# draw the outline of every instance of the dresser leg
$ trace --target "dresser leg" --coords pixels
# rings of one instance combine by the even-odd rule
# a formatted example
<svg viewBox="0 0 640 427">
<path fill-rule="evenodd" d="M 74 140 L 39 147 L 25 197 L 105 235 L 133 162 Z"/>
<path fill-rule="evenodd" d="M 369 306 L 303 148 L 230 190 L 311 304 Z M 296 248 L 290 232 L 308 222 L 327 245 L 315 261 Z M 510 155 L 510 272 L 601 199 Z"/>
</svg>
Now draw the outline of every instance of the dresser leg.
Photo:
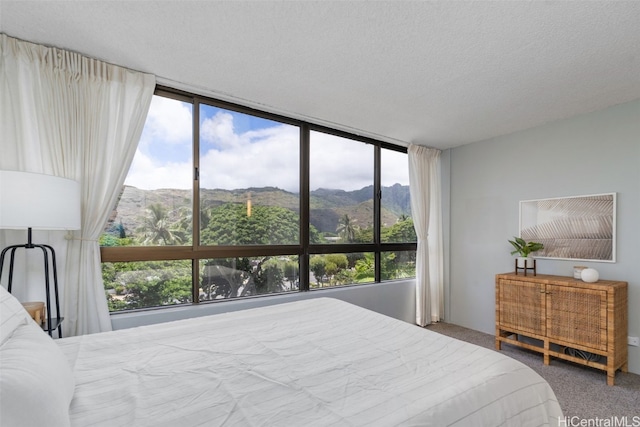
<svg viewBox="0 0 640 427">
<path fill-rule="evenodd" d="M 614 386 L 615 376 L 615 369 L 612 373 L 611 370 L 608 370 L 607 373 L 607 385 L 612 386 Z"/>
</svg>

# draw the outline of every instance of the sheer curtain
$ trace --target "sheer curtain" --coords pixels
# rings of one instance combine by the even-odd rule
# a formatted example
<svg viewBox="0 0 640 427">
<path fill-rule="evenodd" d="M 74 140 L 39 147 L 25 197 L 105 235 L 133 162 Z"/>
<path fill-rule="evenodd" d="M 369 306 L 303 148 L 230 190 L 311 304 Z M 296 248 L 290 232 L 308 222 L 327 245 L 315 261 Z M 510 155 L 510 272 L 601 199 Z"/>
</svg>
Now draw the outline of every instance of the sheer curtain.
<svg viewBox="0 0 640 427">
<path fill-rule="evenodd" d="M 98 240 L 131 164 L 149 107 L 155 86 L 155 77 L 112 65 L 71 52 L 22 41 L 0 33 L 0 133 L 3 155 L 0 161 L 0 168 L 52 174 L 77 180 L 81 186 L 81 230 L 74 233 L 74 237 L 67 241 L 66 261 L 59 278 L 62 296 L 63 332 L 65 336 L 77 335 L 110 330 L 111 325 L 103 287 Z"/>
<path fill-rule="evenodd" d="M 430 323 L 441 320 L 444 313 L 443 288 L 443 239 L 442 235 L 440 161 L 441 151 L 417 145 L 409 145 L 408 152 L 411 204 L 413 222 L 417 236 L 416 275 L 416 323 L 421 326 L 425 326 Z"/>
</svg>

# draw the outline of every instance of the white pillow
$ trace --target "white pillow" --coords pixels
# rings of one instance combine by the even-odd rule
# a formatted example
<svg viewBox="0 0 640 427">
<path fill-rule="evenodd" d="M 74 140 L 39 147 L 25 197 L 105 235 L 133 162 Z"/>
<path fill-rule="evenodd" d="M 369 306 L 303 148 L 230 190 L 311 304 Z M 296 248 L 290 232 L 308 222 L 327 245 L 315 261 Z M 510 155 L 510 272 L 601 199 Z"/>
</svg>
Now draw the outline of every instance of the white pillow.
<svg viewBox="0 0 640 427">
<path fill-rule="evenodd" d="M 20 325 L 27 324 L 31 318 L 19 301 L 2 286 L 0 286 L 0 345 L 2 345 L 14 332 Z"/>
<path fill-rule="evenodd" d="M 70 425 L 69 408 L 73 395 L 75 386 L 72 372 L 68 362 L 61 350 L 53 341 L 34 321 L 20 324 L 0 347 L 0 422 L 2 426 L 46 426 L 61 427 Z"/>
</svg>

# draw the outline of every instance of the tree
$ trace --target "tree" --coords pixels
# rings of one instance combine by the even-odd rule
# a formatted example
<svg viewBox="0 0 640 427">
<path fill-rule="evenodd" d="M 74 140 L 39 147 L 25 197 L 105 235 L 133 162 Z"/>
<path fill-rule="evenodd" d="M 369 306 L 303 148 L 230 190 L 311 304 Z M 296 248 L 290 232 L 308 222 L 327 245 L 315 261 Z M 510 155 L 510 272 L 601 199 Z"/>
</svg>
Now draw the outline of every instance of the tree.
<svg viewBox="0 0 640 427">
<path fill-rule="evenodd" d="M 193 211 L 191 206 L 183 206 L 177 209 L 178 218 L 171 226 L 175 233 L 183 237 L 181 244 L 192 244 L 193 226 Z M 207 223 L 208 221 L 207 210 L 201 211 L 200 220 L 201 228 L 203 223 Z"/>
<path fill-rule="evenodd" d="M 272 245 L 295 244 L 299 243 L 299 215 L 291 210 L 276 206 L 253 206 L 252 215 L 248 217 L 244 203 L 227 203 L 211 209 L 209 221 L 206 227 L 201 230 L 201 243 L 207 245 Z"/>
<path fill-rule="evenodd" d="M 160 203 L 150 204 L 147 210 L 147 215 L 144 219 L 143 224 L 139 229 L 143 234 L 142 244 L 147 245 L 160 244 L 163 245 L 175 245 L 185 242 L 185 233 L 177 229 L 170 221 L 167 210 Z"/>
<path fill-rule="evenodd" d="M 234 259 L 219 259 L 211 260 L 206 263 L 203 270 L 200 286 L 204 293 L 203 299 L 212 300 L 222 298 L 232 298 L 243 296 L 255 295 L 257 293 L 255 284 L 251 273 L 253 268 L 251 262 L 248 258 L 236 258 Z"/>
<path fill-rule="evenodd" d="M 355 271 L 356 269 L 356 279 L 360 281 L 366 279 L 375 277 L 375 259 L 373 253 L 365 253 L 364 257 L 356 262 Z"/>
<path fill-rule="evenodd" d="M 417 238 L 412 218 L 407 217 L 403 220 L 397 222 L 390 227 L 385 227 L 381 229 L 381 238 L 382 242 L 416 242 Z"/>
<path fill-rule="evenodd" d="M 105 283 L 105 289 L 123 289 L 125 295 L 120 298 L 110 294 L 108 298 L 109 307 L 111 311 L 177 304 L 191 301 L 191 265 L 189 260 L 177 261 L 129 262 L 115 263 L 107 268 L 103 267 L 103 279 Z"/>
<path fill-rule="evenodd" d="M 314 275 L 319 286 L 322 287 L 327 281 L 333 285 L 337 285 L 353 283 L 353 275 L 348 267 L 348 259 L 346 254 L 328 254 L 326 255 L 315 255 L 310 258 L 310 264 L 309 269 Z"/>
<path fill-rule="evenodd" d="M 313 274 L 318 284 L 322 287 L 324 282 L 324 278 L 326 273 L 326 262 L 323 256 L 315 255 L 310 258 L 309 267 L 310 270 Z"/>
<path fill-rule="evenodd" d="M 299 263 L 291 260 L 287 259 L 284 263 L 283 269 L 285 278 L 290 284 L 290 289 L 299 289 L 299 281 L 300 277 L 299 272 Z"/>
<path fill-rule="evenodd" d="M 257 293 L 260 294 L 276 293 L 284 291 L 284 273 L 278 266 L 276 263 L 268 263 L 272 257 L 266 257 L 259 261 L 252 275 L 256 286 Z"/>
<path fill-rule="evenodd" d="M 370 227 L 361 228 L 363 227 L 358 227 L 355 231 L 355 235 L 354 242 L 357 243 L 372 243 L 373 241 L 373 226 L 368 226 Z"/>
<path fill-rule="evenodd" d="M 355 235 L 356 231 L 354 224 L 355 220 L 351 219 L 348 214 L 343 214 L 338 221 L 338 225 L 336 230 L 342 240 L 350 243 L 355 240 Z"/>
</svg>

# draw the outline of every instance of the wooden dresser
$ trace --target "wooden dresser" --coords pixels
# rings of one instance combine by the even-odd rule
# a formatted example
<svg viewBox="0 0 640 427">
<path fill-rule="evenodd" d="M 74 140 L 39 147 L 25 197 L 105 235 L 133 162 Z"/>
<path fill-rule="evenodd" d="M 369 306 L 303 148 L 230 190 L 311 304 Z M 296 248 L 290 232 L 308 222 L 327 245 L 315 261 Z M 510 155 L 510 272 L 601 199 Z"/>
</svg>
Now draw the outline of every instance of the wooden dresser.
<svg viewBox="0 0 640 427">
<path fill-rule="evenodd" d="M 548 275 L 527 276 L 507 273 L 496 275 L 496 349 L 500 350 L 503 342 L 543 353 L 546 366 L 550 363 L 550 358 L 554 357 L 597 368 L 607 372 L 607 385 L 614 385 L 615 373 L 618 368 L 627 373 L 628 366 L 627 343 L 628 313 L 627 282 L 601 280 L 595 283 L 586 283 L 571 277 Z"/>
</svg>

